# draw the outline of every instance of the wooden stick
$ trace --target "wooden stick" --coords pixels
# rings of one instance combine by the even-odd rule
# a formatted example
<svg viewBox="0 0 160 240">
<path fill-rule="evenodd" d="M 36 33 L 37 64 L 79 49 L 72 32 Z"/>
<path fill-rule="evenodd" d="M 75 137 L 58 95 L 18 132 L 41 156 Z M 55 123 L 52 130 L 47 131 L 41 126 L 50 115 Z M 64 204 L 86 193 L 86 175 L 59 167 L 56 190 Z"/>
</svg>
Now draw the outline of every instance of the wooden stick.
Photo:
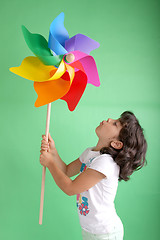
<svg viewBox="0 0 160 240">
<path fill-rule="evenodd" d="M 45 179 L 46 167 L 43 166 L 42 175 L 41 193 L 40 204 L 39 222 L 40 226 L 42 223 L 43 213 L 43 209 L 44 195 Z M 50 121 L 51 103 L 50 102 L 47 106 L 47 112 L 46 127 L 45 135 L 47 139 L 48 142 L 49 125 Z"/>
</svg>

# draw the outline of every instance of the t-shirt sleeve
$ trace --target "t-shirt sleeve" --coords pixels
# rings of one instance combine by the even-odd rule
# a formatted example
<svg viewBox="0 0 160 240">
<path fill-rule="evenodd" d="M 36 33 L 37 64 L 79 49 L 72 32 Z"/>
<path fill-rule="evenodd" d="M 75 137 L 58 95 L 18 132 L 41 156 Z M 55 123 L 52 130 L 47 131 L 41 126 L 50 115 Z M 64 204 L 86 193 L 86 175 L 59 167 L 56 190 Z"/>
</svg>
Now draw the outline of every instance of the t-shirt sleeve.
<svg viewBox="0 0 160 240">
<path fill-rule="evenodd" d="M 85 148 L 85 152 L 84 150 L 81 155 L 80 154 L 79 159 L 82 163 L 85 162 L 85 157 L 88 151 L 88 147 L 86 150 Z"/>
<path fill-rule="evenodd" d="M 104 154 L 102 155 L 101 155 L 95 158 L 90 165 L 89 168 L 93 169 L 102 173 L 108 178 L 112 175 L 114 174 L 115 164 L 114 160 L 113 159 L 110 155 Z"/>
</svg>

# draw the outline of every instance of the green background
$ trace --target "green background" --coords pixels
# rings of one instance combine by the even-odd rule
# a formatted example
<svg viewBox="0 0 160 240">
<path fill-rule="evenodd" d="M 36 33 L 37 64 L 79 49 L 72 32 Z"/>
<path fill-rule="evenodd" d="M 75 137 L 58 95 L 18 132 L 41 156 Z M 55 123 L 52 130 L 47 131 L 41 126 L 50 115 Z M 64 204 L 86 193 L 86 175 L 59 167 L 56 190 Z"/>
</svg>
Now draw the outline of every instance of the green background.
<svg viewBox="0 0 160 240">
<path fill-rule="evenodd" d="M 65 13 L 65 26 L 71 37 L 78 33 L 87 35 L 100 43 L 100 47 L 91 53 L 96 62 L 101 82 L 101 87 L 97 88 L 89 83 L 76 109 L 72 113 L 68 110 L 66 102 L 59 100 L 51 104 L 50 132 L 55 141 L 56 146 L 61 157 L 67 164 L 73 161 L 88 147 L 96 145 L 98 139 L 95 133 L 95 129 L 103 119 L 112 118 L 118 118 L 123 111 L 129 110 L 134 112 L 144 130 L 148 145 L 147 159 L 148 165 L 132 175 L 129 182 L 120 182 L 115 200 L 116 210 L 124 225 L 124 240 L 150 240 L 159 239 L 160 186 L 159 181 L 159 138 L 160 100 L 159 94 L 160 86 L 160 4 L 158 0 L 111 0 L 83 0 L 79 1 L 69 0 L 52 1 L 32 0 L 25 1 L 15 0 L 1 2 L 0 14 L 1 26 L 1 53 L 0 106 L 1 112 L 0 123 L 1 129 L 0 204 L 0 240 L 68 239 L 81 240 L 81 231 L 76 206 L 76 196 L 67 196 L 57 187 L 50 173 L 47 168 L 46 175 L 43 220 L 43 224 L 39 226 L 39 214 L 42 168 L 39 162 L 41 139 L 45 132 L 47 105 L 37 108 L 33 107 L 37 97 L 33 87 L 33 83 L 8 71 L 10 67 L 19 66 L 24 58 L 33 55 L 25 43 L 21 29 L 23 23 L 31 32 L 42 34 L 47 40 L 50 25 L 54 18 L 62 12 Z"/>
</svg>

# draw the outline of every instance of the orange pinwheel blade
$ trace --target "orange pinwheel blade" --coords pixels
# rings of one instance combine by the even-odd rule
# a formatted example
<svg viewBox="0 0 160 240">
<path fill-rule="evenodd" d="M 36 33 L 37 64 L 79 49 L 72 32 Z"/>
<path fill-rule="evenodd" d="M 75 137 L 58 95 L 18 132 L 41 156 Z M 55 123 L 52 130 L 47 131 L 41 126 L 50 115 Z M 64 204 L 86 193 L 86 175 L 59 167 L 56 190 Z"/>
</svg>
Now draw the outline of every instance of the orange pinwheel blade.
<svg viewBox="0 0 160 240">
<path fill-rule="evenodd" d="M 70 78 L 68 72 L 65 72 L 63 76 L 60 78 L 55 80 L 43 82 L 34 82 L 34 88 L 38 96 L 38 97 L 35 103 L 35 107 L 39 107 L 57 100 L 62 97 L 69 91 L 71 84 Z"/>
</svg>

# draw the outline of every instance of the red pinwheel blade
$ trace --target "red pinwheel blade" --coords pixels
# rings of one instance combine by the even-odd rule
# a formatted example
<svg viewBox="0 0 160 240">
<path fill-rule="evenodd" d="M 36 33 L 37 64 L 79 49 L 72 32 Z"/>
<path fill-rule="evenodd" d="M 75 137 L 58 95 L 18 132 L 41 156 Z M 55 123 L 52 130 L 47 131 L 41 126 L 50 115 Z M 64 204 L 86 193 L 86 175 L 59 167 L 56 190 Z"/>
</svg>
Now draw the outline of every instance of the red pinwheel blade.
<svg viewBox="0 0 160 240">
<path fill-rule="evenodd" d="M 69 65 L 82 71 L 85 73 L 85 71 L 81 62 L 77 60 L 77 61 L 74 62 L 70 64 Z"/>
<path fill-rule="evenodd" d="M 85 73 L 83 71 L 79 70 L 80 71 L 75 72 L 75 76 L 73 80 L 72 84 L 69 90 L 66 95 L 65 94 L 61 99 L 67 102 L 69 110 L 72 111 L 75 109 L 82 96 L 87 84 L 87 77 Z"/>
</svg>

